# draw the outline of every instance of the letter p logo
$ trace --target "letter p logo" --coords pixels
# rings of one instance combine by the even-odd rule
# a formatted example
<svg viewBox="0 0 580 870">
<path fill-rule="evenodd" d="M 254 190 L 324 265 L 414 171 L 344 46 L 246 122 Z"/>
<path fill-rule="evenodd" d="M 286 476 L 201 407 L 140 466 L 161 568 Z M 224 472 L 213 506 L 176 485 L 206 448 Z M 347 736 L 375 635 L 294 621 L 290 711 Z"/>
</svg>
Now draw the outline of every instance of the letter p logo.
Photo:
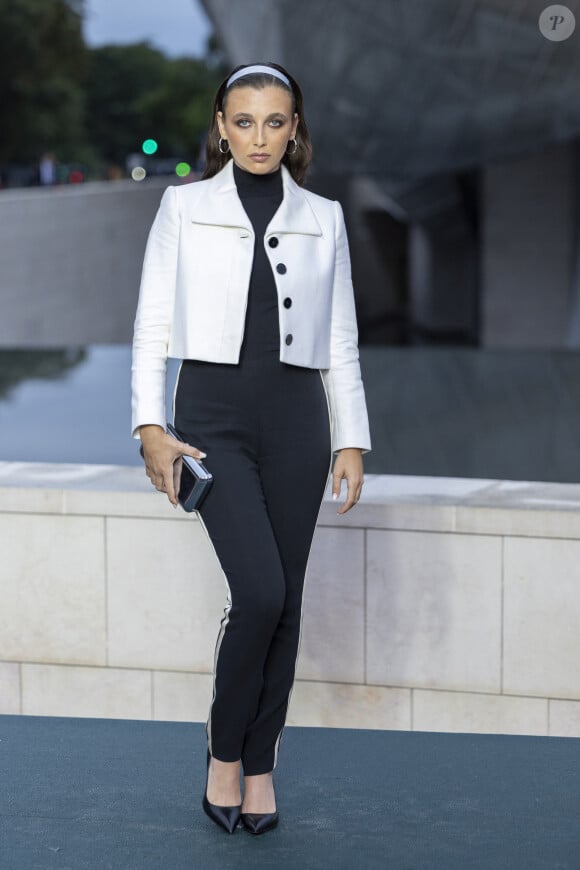
<svg viewBox="0 0 580 870">
<path fill-rule="evenodd" d="M 543 10 L 539 17 L 538 24 L 541 34 L 546 38 L 552 41 L 561 41 L 565 40 L 571 36 L 575 29 L 575 17 L 572 11 L 568 7 L 561 5 L 551 5 Z"/>
</svg>

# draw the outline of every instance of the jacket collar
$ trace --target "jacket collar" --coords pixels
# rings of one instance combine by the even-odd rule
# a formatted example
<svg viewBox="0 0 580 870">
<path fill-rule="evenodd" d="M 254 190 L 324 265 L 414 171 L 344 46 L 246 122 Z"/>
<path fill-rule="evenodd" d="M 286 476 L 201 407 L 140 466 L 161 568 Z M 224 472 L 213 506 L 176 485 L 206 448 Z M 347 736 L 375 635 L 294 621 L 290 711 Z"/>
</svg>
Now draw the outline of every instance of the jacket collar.
<svg viewBox="0 0 580 870">
<path fill-rule="evenodd" d="M 191 221 L 198 223 L 240 227 L 253 231 L 251 223 L 244 209 L 238 194 L 233 171 L 234 160 L 230 158 L 223 168 L 213 176 L 200 182 L 194 182 L 195 186 L 199 185 L 199 193 L 195 206 L 195 216 Z M 322 229 L 302 188 L 296 183 L 287 167 L 282 162 L 281 167 L 283 186 L 283 200 L 268 226 L 268 233 L 296 233 L 314 235 L 322 235 Z"/>
</svg>

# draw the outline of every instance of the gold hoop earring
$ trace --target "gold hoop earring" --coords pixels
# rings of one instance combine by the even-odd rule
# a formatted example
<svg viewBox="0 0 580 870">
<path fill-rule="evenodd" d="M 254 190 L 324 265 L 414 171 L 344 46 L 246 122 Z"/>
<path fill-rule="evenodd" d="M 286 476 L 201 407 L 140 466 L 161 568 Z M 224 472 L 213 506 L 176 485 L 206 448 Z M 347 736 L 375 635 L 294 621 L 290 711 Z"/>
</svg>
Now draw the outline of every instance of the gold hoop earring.
<svg viewBox="0 0 580 870">
<path fill-rule="evenodd" d="M 296 138 L 292 138 L 294 139 L 289 140 L 289 142 L 294 142 L 294 150 L 290 152 L 286 150 L 286 153 L 290 156 L 294 154 L 295 154 L 298 149 L 298 144 Z"/>
<path fill-rule="evenodd" d="M 228 153 L 229 149 L 229 144 L 228 142 L 225 152 L 224 149 L 223 151 L 221 146 L 222 142 L 226 142 L 227 144 L 228 140 L 226 139 L 222 139 L 221 135 L 218 142 L 218 149 L 220 153 L 224 154 Z"/>
</svg>

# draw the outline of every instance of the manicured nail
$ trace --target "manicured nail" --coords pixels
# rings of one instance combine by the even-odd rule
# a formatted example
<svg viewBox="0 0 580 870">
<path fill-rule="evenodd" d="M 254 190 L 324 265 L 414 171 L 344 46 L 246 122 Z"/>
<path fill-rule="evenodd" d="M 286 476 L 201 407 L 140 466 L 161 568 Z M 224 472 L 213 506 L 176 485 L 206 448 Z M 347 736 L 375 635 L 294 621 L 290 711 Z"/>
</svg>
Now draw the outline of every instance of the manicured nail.
<svg viewBox="0 0 580 870">
<path fill-rule="evenodd" d="M 338 494 L 334 493 L 333 493 L 332 497 L 334 501 L 335 500 L 338 498 Z"/>
<path fill-rule="evenodd" d="M 204 458 L 208 455 L 205 453 L 200 451 L 200 458 Z"/>
</svg>

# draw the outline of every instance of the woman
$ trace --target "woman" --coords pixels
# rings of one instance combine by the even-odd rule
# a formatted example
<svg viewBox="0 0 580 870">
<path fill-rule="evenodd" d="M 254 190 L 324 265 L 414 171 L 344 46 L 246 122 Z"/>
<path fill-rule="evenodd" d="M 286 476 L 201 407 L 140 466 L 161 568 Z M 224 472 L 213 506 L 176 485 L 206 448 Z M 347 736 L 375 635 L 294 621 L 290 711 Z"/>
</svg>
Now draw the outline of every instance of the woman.
<svg viewBox="0 0 580 870">
<path fill-rule="evenodd" d="M 299 85 L 280 64 L 269 63 L 238 66 L 217 89 L 208 136 L 206 168 L 200 181 L 165 190 L 147 243 L 134 332 L 132 378 L 133 436 L 142 440 L 147 472 L 154 486 L 176 506 L 182 454 L 204 459 L 215 480 L 197 514 L 222 566 L 229 596 L 215 646 L 212 700 L 206 727 L 208 746 L 204 811 L 231 834 L 239 822 L 251 833 L 262 833 L 278 823 L 272 778 L 294 678 L 300 636 L 304 578 L 315 526 L 335 453 L 332 496 L 338 498 L 345 478 L 348 496 L 338 513 L 343 514 L 359 501 L 363 480 L 362 455 L 371 449 L 367 412 L 358 356 L 358 337 L 347 240 L 341 204 L 301 188 L 312 154 Z M 174 425 L 185 444 L 165 433 L 165 377 L 167 356 L 182 359 L 174 395 Z M 241 767 L 245 778 L 243 804 L 240 787 Z"/>
</svg>

